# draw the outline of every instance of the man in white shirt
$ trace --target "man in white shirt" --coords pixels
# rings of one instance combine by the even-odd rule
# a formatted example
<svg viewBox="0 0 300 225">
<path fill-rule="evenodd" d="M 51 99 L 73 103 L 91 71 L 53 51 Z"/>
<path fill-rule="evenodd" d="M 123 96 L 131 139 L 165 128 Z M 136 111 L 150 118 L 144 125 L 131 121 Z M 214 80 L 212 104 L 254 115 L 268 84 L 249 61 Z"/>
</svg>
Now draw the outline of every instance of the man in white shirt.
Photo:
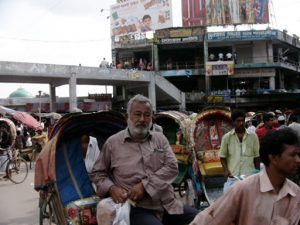
<svg viewBox="0 0 300 225">
<path fill-rule="evenodd" d="M 226 60 L 232 60 L 232 53 L 228 52 L 226 55 Z"/>
<path fill-rule="evenodd" d="M 104 57 L 100 64 L 100 68 L 107 68 L 107 62 L 105 58 Z"/>
<path fill-rule="evenodd" d="M 224 59 L 224 54 L 223 53 L 219 53 L 218 55 L 218 59 L 219 61 L 223 61 Z"/>
<path fill-rule="evenodd" d="M 95 162 L 99 156 L 100 152 L 97 141 L 97 139 L 88 135 L 83 135 L 81 138 L 83 153 L 86 169 L 89 174 L 91 172 Z"/>
</svg>

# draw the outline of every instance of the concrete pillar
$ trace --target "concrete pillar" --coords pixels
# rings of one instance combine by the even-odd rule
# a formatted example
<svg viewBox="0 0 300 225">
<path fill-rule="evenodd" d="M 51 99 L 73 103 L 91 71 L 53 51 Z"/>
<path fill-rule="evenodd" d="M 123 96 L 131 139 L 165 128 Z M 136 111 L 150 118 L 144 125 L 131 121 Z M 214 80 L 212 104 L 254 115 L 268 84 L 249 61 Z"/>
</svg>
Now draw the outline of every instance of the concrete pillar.
<svg viewBox="0 0 300 225">
<path fill-rule="evenodd" d="M 269 79 L 269 85 L 271 90 L 275 90 L 275 76 L 271 77 Z"/>
<path fill-rule="evenodd" d="M 181 92 L 181 98 L 180 109 L 181 111 L 185 111 L 186 109 L 186 97 L 184 92 Z"/>
<path fill-rule="evenodd" d="M 122 86 L 122 100 L 124 100 L 125 102 L 126 98 L 126 90 L 125 86 Z"/>
<path fill-rule="evenodd" d="M 113 96 L 115 99 L 118 95 L 117 88 L 117 86 L 113 86 Z"/>
<path fill-rule="evenodd" d="M 77 108 L 77 103 L 76 86 L 76 73 L 72 73 L 69 80 L 69 107 L 70 113 L 73 109 Z"/>
<path fill-rule="evenodd" d="M 280 69 L 279 69 L 278 73 L 279 79 L 279 87 L 280 89 L 284 89 L 285 88 L 284 75 Z"/>
<path fill-rule="evenodd" d="M 160 69 L 159 62 L 159 58 L 158 49 L 157 44 L 156 46 L 153 42 L 152 47 L 152 54 L 154 54 L 154 65 L 155 71 L 159 71 Z"/>
<path fill-rule="evenodd" d="M 155 113 L 156 109 L 156 98 L 155 83 L 155 73 L 152 73 L 150 76 L 150 82 L 148 86 L 148 96 L 152 103 L 153 107 L 153 110 Z"/>
<path fill-rule="evenodd" d="M 206 71 L 206 63 L 208 60 L 208 46 L 206 38 L 206 32 L 203 40 L 204 52 L 204 71 Z M 205 76 L 205 91 L 207 95 L 210 91 L 211 87 L 211 80 L 210 76 L 206 76 L 206 73 Z"/>
<path fill-rule="evenodd" d="M 57 108 L 56 110 L 56 88 L 55 86 L 50 84 L 49 86 L 50 92 L 50 112 L 56 112 Z"/>
</svg>

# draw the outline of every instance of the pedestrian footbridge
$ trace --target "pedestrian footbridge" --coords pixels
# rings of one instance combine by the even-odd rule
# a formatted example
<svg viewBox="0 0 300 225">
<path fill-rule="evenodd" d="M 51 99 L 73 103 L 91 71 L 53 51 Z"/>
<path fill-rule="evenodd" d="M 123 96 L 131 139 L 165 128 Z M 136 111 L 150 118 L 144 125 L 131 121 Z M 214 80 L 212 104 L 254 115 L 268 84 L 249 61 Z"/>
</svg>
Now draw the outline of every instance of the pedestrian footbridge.
<svg viewBox="0 0 300 225">
<path fill-rule="evenodd" d="M 147 71 L 103 68 L 66 65 L 48 64 L 13 62 L 0 61 L 0 83 L 44 83 L 49 84 L 50 88 L 51 103 L 55 103 L 55 88 L 59 86 L 69 84 L 69 98 L 70 108 L 77 108 L 76 85 L 109 85 L 114 87 L 114 96 L 118 95 L 123 100 L 127 100 L 130 95 L 139 93 L 149 97 L 153 101 L 154 111 L 158 106 L 175 105 L 181 109 L 185 109 L 185 93 L 182 92 L 167 80 L 154 71 Z M 115 92 L 116 88 L 117 89 L 122 91 Z"/>
</svg>

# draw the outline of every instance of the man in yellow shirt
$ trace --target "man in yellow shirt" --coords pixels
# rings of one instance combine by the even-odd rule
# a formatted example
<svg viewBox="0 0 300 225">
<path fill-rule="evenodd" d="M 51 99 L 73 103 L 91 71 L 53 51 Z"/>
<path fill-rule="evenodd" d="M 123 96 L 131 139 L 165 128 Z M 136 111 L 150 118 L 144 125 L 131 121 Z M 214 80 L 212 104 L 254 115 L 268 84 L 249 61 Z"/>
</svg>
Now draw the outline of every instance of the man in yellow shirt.
<svg viewBox="0 0 300 225">
<path fill-rule="evenodd" d="M 40 149 L 38 150 L 40 150 L 44 147 L 48 140 L 47 134 L 41 130 L 37 130 L 36 133 L 36 135 L 32 137 L 32 139 L 35 143 L 39 145 Z"/>
<path fill-rule="evenodd" d="M 255 169 L 260 170 L 259 147 L 259 141 L 257 135 L 248 131 L 245 127 L 245 116 L 244 111 L 236 110 L 232 112 L 231 116 L 234 126 L 234 128 L 223 136 L 220 149 L 219 154 L 224 171 L 225 184 L 224 185 L 224 192 L 228 191 L 227 190 L 236 180 L 233 176 L 239 176 L 243 175 L 248 176 L 252 174 Z"/>
</svg>

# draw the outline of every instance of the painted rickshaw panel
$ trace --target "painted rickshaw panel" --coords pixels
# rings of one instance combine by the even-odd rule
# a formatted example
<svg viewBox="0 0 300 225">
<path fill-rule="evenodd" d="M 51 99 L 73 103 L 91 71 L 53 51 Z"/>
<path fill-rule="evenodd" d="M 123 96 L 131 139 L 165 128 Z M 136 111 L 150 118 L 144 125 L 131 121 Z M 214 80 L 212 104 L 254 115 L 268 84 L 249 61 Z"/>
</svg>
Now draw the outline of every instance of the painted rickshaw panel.
<svg viewBox="0 0 300 225">
<path fill-rule="evenodd" d="M 230 109 L 223 107 L 210 107 L 206 108 L 194 118 L 194 131 L 193 135 L 194 141 L 194 149 L 199 163 L 199 167 L 202 175 L 212 175 L 223 174 L 223 170 L 218 153 L 221 143 L 223 135 L 228 132 L 233 128 L 230 116 L 231 114 Z"/>
<path fill-rule="evenodd" d="M 191 120 L 189 116 L 182 112 L 169 110 L 171 111 L 166 111 L 157 113 L 155 116 L 155 120 L 158 125 L 162 126 L 164 135 L 166 136 L 175 154 L 183 154 L 187 153 L 189 147 L 190 139 L 190 134 Z M 187 160 L 183 158 L 182 160 Z M 181 157 L 179 156 L 177 155 L 177 157 Z"/>
</svg>

